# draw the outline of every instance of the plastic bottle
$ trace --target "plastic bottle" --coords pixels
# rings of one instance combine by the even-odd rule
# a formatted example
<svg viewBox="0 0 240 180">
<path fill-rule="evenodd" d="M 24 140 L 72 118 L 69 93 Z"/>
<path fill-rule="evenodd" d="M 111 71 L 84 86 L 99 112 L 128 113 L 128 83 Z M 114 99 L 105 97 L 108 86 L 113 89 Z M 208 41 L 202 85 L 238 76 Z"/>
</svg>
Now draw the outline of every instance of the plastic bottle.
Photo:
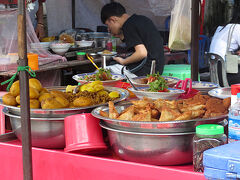
<svg viewBox="0 0 240 180">
<path fill-rule="evenodd" d="M 196 133 L 193 139 L 193 159 L 194 171 L 199 172 L 203 172 L 203 162 L 202 164 L 203 158 L 203 152 L 208 149 L 216 147 L 227 143 L 227 137 L 224 133 L 224 127 L 220 125 L 214 124 L 204 124 L 196 127 Z"/>
<path fill-rule="evenodd" d="M 106 45 L 106 49 L 110 51 L 112 51 L 112 41 L 110 40 L 109 39 Z"/>
<path fill-rule="evenodd" d="M 115 52 L 117 51 L 116 46 L 116 39 L 113 35 L 112 38 L 112 51 Z"/>
<path fill-rule="evenodd" d="M 229 113 L 229 117 L 228 132 L 228 141 L 229 143 L 232 142 L 240 140 L 240 93 L 238 93 L 237 96 L 237 102 L 230 107 Z"/>
</svg>

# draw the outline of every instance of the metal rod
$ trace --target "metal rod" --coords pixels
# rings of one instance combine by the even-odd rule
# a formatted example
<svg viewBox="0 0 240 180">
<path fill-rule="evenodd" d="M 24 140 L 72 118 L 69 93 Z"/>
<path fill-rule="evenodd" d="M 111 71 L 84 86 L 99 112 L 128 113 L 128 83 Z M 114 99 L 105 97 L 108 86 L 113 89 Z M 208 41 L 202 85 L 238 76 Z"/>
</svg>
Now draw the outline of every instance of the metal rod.
<svg viewBox="0 0 240 180">
<path fill-rule="evenodd" d="M 33 178 L 32 165 L 32 153 L 31 132 L 30 114 L 29 107 L 30 109 L 29 100 L 29 86 L 28 75 L 26 71 L 20 71 L 19 75 L 20 83 L 20 90 L 21 112 L 21 128 L 22 138 L 23 170 L 23 174 L 24 180 L 32 180 Z M 27 54 L 26 33 L 26 19 L 25 0 L 18 0 L 18 12 L 19 10 L 18 17 L 18 44 L 19 66 L 26 66 L 28 65 L 27 58 Z"/>
<path fill-rule="evenodd" d="M 72 0 L 72 29 L 76 28 L 75 27 L 75 0 Z"/>
<path fill-rule="evenodd" d="M 198 59 L 199 55 L 199 0 L 191 0 L 192 5 L 191 12 L 191 78 L 193 81 L 197 81 L 198 79 L 198 68 L 199 64 Z"/>
</svg>

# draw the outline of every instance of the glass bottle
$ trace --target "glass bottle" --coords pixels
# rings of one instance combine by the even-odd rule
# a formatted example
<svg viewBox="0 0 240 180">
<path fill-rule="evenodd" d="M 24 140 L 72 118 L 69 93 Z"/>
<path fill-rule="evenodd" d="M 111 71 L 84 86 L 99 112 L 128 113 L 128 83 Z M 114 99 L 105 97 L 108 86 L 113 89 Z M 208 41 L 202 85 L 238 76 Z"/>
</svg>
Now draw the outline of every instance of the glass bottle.
<svg viewBox="0 0 240 180">
<path fill-rule="evenodd" d="M 199 172 L 203 172 L 204 168 L 203 167 L 203 152 L 208 149 L 216 147 L 227 143 L 227 137 L 224 133 L 224 127 L 220 125 L 214 124 L 204 124 L 196 127 L 196 133 L 193 139 L 193 161 L 194 171 Z"/>
</svg>

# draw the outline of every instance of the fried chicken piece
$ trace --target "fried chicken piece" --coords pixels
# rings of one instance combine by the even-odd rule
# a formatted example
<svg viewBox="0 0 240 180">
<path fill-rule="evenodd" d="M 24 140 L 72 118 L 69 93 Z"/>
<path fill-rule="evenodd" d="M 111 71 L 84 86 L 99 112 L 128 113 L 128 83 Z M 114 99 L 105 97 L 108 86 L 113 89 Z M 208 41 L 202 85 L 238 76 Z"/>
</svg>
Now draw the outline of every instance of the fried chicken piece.
<svg viewBox="0 0 240 180">
<path fill-rule="evenodd" d="M 227 110 L 226 112 L 216 112 L 206 111 L 203 117 L 204 118 L 208 118 L 220 116 L 226 114 L 227 114 Z"/>
<path fill-rule="evenodd" d="M 217 113 L 223 113 L 227 111 L 227 108 L 223 105 L 223 101 L 220 99 L 214 98 L 210 98 L 206 103 L 206 110 L 212 113 L 212 112 Z"/>
<path fill-rule="evenodd" d="M 231 102 L 231 98 L 229 97 L 224 99 L 223 100 L 223 104 L 226 109 L 229 109 Z"/>
<path fill-rule="evenodd" d="M 184 100 L 183 104 L 185 108 L 186 107 L 189 105 L 193 105 L 206 104 L 207 100 L 210 99 L 210 96 L 206 95 L 201 95 L 199 92 L 198 94 L 191 98 Z"/>
</svg>

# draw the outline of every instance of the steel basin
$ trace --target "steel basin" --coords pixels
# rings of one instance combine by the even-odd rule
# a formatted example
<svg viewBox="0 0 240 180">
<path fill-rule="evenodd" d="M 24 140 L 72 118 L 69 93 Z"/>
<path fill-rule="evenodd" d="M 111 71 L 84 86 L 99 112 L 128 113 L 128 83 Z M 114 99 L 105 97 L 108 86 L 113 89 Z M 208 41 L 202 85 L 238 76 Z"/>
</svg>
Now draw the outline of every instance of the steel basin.
<svg viewBox="0 0 240 180">
<path fill-rule="evenodd" d="M 64 122 L 64 118 L 41 118 L 43 117 L 34 118 L 30 117 L 31 123 L 31 130 L 32 142 L 32 146 L 36 147 L 47 148 L 64 148 L 65 146 L 65 141 Z M 10 121 L 12 128 L 13 131 L 16 135 L 19 140 L 23 139 L 22 138 L 21 125 L 21 118 L 20 116 L 9 113 L 9 112 L 6 107 L 2 110 L 5 115 L 10 117 Z"/>
<path fill-rule="evenodd" d="M 192 140 L 195 133 L 194 132 L 182 133 L 144 133 L 127 131 L 119 130 L 107 126 L 103 121 L 99 123 L 101 127 L 107 130 L 111 147 L 116 155 L 121 158 L 125 160 L 142 163 L 156 165 L 177 165 L 184 164 L 192 162 Z"/>
<path fill-rule="evenodd" d="M 191 132 L 195 132 L 195 128 L 197 125 L 204 124 L 220 124 L 224 126 L 228 125 L 227 124 L 227 115 L 220 116 L 216 117 L 203 119 L 204 118 L 198 119 L 186 120 L 180 121 L 176 121 L 156 122 L 152 122 L 134 121 L 130 121 L 113 119 L 104 117 L 99 114 L 100 110 L 102 110 L 108 112 L 109 108 L 106 106 L 101 106 L 94 109 L 93 108 L 92 114 L 93 116 L 102 120 L 106 123 L 107 126 L 116 129 L 125 131 L 136 132 L 160 133 L 180 133 Z M 121 105 L 119 106 L 115 106 L 117 111 L 121 112 L 130 105 Z"/>
</svg>

